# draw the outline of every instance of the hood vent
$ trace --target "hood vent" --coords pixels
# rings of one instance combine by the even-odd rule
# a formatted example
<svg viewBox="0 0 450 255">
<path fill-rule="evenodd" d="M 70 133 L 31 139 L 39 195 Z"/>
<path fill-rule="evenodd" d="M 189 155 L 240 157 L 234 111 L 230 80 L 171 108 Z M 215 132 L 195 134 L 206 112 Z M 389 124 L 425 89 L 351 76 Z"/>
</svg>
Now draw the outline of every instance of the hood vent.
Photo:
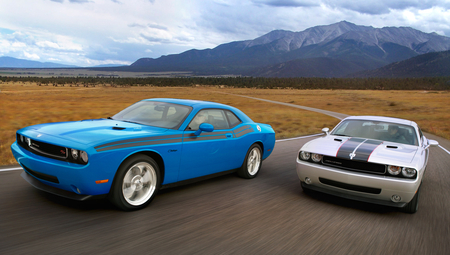
<svg viewBox="0 0 450 255">
<path fill-rule="evenodd" d="M 386 148 L 393 149 L 398 149 L 398 146 L 393 146 L 387 145 Z"/>
<path fill-rule="evenodd" d="M 342 142 L 342 139 L 339 139 L 335 138 L 334 141 Z"/>
<path fill-rule="evenodd" d="M 127 129 L 123 127 L 119 127 L 115 126 L 111 128 L 114 130 L 122 130 Z"/>
</svg>

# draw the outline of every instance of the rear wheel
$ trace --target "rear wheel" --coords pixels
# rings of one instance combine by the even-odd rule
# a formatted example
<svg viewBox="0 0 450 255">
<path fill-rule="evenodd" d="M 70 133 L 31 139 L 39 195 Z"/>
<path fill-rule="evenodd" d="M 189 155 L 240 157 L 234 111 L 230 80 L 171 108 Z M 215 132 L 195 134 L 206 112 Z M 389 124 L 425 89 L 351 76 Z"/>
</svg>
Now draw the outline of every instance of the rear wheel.
<svg viewBox="0 0 450 255">
<path fill-rule="evenodd" d="M 246 157 L 243 164 L 240 169 L 238 169 L 237 173 L 240 177 L 248 179 L 255 178 L 259 172 L 260 168 L 261 168 L 262 158 L 262 151 L 261 146 L 255 143 L 251 146 L 246 155 Z"/>
<path fill-rule="evenodd" d="M 150 157 L 143 155 L 136 155 L 125 160 L 119 168 L 112 186 L 109 199 L 114 205 L 123 210 L 128 211 L 141 209 L 148 205 L 154 197 L 159 189 L 161 180 L 160 179 L 160 174 L 158 164 Z"/>
<path fill-rule="evenodd" d="M 408 213 L 413 214 L 417 212 L 418 210 L 419 197 L 421 185 L 420 185 L 415 195 L 411 201 L 404 207 L 403 206 L 402 211 Z"/>
</svg>

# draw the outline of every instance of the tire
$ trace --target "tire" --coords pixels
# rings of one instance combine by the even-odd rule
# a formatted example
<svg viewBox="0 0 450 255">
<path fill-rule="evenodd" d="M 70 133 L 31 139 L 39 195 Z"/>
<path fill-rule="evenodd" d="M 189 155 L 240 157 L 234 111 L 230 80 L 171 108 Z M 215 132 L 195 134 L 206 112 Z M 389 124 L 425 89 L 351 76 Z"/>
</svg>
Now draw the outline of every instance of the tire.
<svg viewBox="0 0 450 255">
<path fill-rule="evenodd" d="M 125 211 L 129 211 L 141 209 L 147 206 L 153 199 L 157 193 L 160 187 L 161 181 L 160 173 L 158 164 L 150 157 L 143 155 L 136 155 L 127 159 L 122 163 L 117 172 L 109 195 L 109 200 L 120 209 Z"/>
<path fill-rule="evenodd" d="M 238 176 L 239 176 L 246 179 L 251 179 L 256 177 L 259 172 L 260 169 L 262 164 L 262 151 L 261 146 L 255 143 L 250 148 L 247 153 L 244 161 L 242 165 L 238 170 L 237 172 Z"/>
<path fill-rule="evenodd" d="M 415 195 L 411 201 L 404 207 L 402 209 L 403 212 L 413 214 L 417 212 L 418 210 L 419 197 L 421 185 L 420 185 Z"/>
</svg>

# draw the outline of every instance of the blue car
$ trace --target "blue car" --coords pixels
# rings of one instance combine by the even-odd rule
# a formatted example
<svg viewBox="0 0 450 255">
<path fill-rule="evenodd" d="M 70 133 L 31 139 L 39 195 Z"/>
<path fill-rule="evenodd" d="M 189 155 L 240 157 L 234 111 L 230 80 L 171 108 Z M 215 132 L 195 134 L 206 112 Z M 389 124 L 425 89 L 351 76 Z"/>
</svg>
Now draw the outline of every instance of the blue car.
<svg viewBox="0 0 450 255">
<path fill-rule="evenodd" d="M 35 125 L 18 130 L 16 136 L 16 141 L 10 146 L 14 156 L 24 170 L 22 177 L 35 187 L 44 191 L 75 200 L 83 200 L 95 197 L 106 197 L 119 208 L 126 211 L 141 209 L 150 203 L 159 189 L 218 175 L 235 172 L 241 177 L 250 179 L 256 177 L 261 167 L 262 161 L 270 155 L 275 145 L 275 133 L 270 125 L 255 123 L 241 111 L 233 107 L 217 103 L 191 100 L 171 99 L 147 99 L 136 103 L 109 118 Z"/>
</svg>

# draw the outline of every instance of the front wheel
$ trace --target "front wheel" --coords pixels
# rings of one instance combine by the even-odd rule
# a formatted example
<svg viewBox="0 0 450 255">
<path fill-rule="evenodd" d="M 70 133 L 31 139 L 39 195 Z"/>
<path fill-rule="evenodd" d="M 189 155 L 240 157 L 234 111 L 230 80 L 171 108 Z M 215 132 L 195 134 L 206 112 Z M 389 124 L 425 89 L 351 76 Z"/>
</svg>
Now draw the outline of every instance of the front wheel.
<svg viewBox="0 0 450 255">
<path fill-rule="evenodd" d="M 125 211 L 128 211 L 141 209 L 148 205 L 154 197 L 159 189 L 161 180 L 160 179 L 160 174 L 158 164 L 150 157 L 143 155 L 136 155 L 125 160 L 119 168 L 112 186 L 109 198 L 111 202 L 119 208 Z"/>
<path fill-rule="evenodd" d="M 243 164 L 240 169 L 238 169 L 237 173 L 240 177 L 248 179 L 255 178 L 259 172 L 262 162 L 262 150 L 259 144 L 253 144 L 248 151 L 246 155 L 246 157 Z"/>
</svg>

